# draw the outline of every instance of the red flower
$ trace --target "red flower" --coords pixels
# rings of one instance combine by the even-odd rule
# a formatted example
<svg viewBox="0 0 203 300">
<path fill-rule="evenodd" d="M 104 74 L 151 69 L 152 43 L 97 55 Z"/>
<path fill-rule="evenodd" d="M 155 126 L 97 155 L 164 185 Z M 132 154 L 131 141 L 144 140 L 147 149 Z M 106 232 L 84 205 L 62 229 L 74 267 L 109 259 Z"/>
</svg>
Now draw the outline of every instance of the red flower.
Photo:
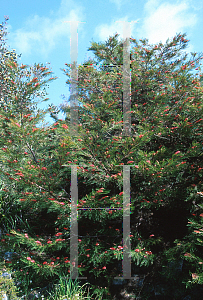
<svg viewBox="0 0 203 300">
<path fill-rule="evenodd" d="M 196 273 L 192 273 L 192 279 L 197 279 L 199 277 Z"/>
<path fill-rule="evenodd" d="M 189 253 L 185 253 L 184 256 L 190 257 L 192 255 Z"/>
<path fill-rule="evenodd" d="M 106 269 L 106 266 L 105 266 L 101 269 Z"/>
<path fill-rule="evenodd" d="M 174 154 L 176 154 L 180 153 L 180 151 L 178 151 Z"/>
<path fill-rule="evenodd" d="M 63 234 L 64 233 L 58 232 L 59 233 L 55 234 L 55 236 L 59 236 Z"/>
<path fill-rule="evenodd" d="M 62 127 L 66 129 L 69 127 L 65 124 L 63 124 Z"/>
<path fill-rule="evenodd" d="M 18 175 L 24 177 L 24 176 L 20 171 L 19 173 L 15 173 L 15 175 Z"/>
</svg>

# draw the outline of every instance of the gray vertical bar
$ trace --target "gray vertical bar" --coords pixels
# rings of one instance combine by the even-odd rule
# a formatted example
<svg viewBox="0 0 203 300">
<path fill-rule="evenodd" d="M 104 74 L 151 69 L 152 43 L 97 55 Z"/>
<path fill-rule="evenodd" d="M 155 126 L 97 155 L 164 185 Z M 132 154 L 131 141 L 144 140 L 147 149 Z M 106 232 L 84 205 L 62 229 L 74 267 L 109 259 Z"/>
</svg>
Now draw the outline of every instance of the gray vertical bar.
<svg viewBox="0 0 203 300">
<path fill-rule="evenodd" d="M 78 192 L 77 175 L 77 165 L 71 165 L 71 213 L 70 234 L 70 275 L 72 279 L 76 279 L 78 276 L 78 232 L 77 211 Z"/>
<path fill-rule="evenodd" d="M 123 165 L 123 275 L 124 279 L 130 279 L 131 277 L 131 259 L 130 254 L 131 250 L 130 237 L 130 165 Z"/>
<path fill-rule="evenodd" d="M 77 65 L 78 49 L 78 42 L 77 25 L 78 21 L 66 21 L 71 23 L 70 29 L 70 33 L 71 39 L 70 37 L 71 67 L 71 84 L 70 107 L 70 113 L 71 117 L 70 124 L 70 132 L 69 130 L 71 136 L 78 136 L 78 96 L 77 90 L 78 78 Z M 77 210 L 78 194 L 77 171 L 77 165 L 71 165 L 71 189 L 70 187 L 71 195 L 71 207 L 70 238 L 70 270 L 71 278 L 74 279 L 78 278 L 83 279 L 88 279 L 85 277 L 78 277 L 78 233 Z"/>
<path fill-rule="evenodd" d="M 123 277 L 114 277 L 114 279 L 132 279 L 131 276 L 131 253 L 130 232 L 130 166 L 133 166 L 131 165 L 123 165 L 123 264 L 122 262 L 123 270 Z M 117 165 L 120 166 L 122 165 Z"/>
<path fill-rule="evenodd" d="M 131 83 L 130 62 L 130 40 L 129 42 L 130 34 L 130 25 L 128 22 L 124 22 L 123 35 L 124 40 L 123 49 L 123 132 L 124 136 L 130 136 L 131 134 L 131 116 L 130 112 L 131 108 Z"/>
<path fill-rule="evenodd" d="M 77 136 L 78 134 L 78 90 L 77 92 L 78 78 L 77 62 L 78 52 L 78 40 L 77 25 L 78 21 L 71 21 L 70 37 L 71 35 L 70 42 L 71 62 L 71 85 L 70 106 L 70 135 L 73 136 Z"/>
</svg>

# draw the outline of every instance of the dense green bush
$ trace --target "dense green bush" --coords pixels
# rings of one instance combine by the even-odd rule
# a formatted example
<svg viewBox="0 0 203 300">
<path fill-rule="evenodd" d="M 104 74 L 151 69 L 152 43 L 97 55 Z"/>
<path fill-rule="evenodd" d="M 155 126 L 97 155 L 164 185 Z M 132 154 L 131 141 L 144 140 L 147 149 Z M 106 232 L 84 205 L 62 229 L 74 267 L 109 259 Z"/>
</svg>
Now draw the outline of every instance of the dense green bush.
<svg viewBox="0 0 203 300">
<path fill-rule="evenodd" d="M 3 98 L 6 106 L 1 108 L 0 142 L 1 146 L 0 153 L 3 163 L 1 169 L 3 186 L 1 190 L 1 228 L 4 224 L 8 232 L 2 240 L 4 250 L 12 249 L 20 255 L 11 261 L 11 266 L 15 271 L 16 276 L 22 283 L 22 294 L 24 290 L 23 283 L 26 277 L 29 288 L 46 286 L 50 280 L 56 283 L 61 273 L 70 274 L 70 227 L 71 199 L 70 195 L 71 165 L 78 164 L 78 238 L 79 244 L 78 267 L 79 275 L 86 276 L 91 280 L 93 285 L 106 287 L 106 297 L 112 298 L 109 288 L 112 284 L 113 278 L 122 274 L 118 263 L 122 263 L 122 225 L 123 211 L 116 208 L 122 207 L 123 195 L 123 165 L 132 165 L 130 169 L 131 193 L 131 248 L 132 274 L 147 274 L 144 283 L 136 292 L 144 299 L 153 294 L 157 282 L 161 282 L 165 288 L 163 292 L 179 300 L 186 292 L 186 287 L 202 284 L 201 192 L 202 188 L 202 115 L 201 56 L 194 53 L 189 57 L 184 51 L 188 43 L 184 34 L 179 34 L 164 44 L 150 45 L 147 40 L 130 39 L 132 45 L 131 56 L 131 136 L 123 135 L 122 112 L 123 100 L 122 67 L 123 55 L 123 42 L 119 42 L 117 33 L 104 44 L 93 43 L 89 50 L 94 51 L 95 59 L 86 62 L 78 68 L 78 91 L 79 101 L 84 105 L 79 107 L 79 121 L 78 136 L 71 136 L 69 123 L 70 119 L 70 106 L 61 105 L 61 109 L 67 114 L 65 122 L 54 116 L 55 122 L 52 126 L 36 128 L 37 123 L 42 120 L 45 112 L 38 110 L 32 106 L 32 96 L 48 81 L 39 80 L 50 74 L 44 66 L 35 65 L 32 69 L 33 76 L 9 58 L 1 60 L 1 67 L 9 77 L 5 84 L 10 94 L 11 103 L 10 110 L 6 111 L 7 99 Z M 12 200 L 14 207 L 12 211 L 5 204 Z M 70 77 L 70 65 L 67 66 L 66 74 Z M 180 271 L 175 267 L 182 262 Z M 49 109 L 53 116 L 54 106 Z M 102 66 L 94 66 L 100 62 Z M 97 208 L 91 210 L 84 207 Z M 114 67 L 107 66 L 110 62 Z M 21 69 L 24 75 L 22 80 Z"/>
</svg>

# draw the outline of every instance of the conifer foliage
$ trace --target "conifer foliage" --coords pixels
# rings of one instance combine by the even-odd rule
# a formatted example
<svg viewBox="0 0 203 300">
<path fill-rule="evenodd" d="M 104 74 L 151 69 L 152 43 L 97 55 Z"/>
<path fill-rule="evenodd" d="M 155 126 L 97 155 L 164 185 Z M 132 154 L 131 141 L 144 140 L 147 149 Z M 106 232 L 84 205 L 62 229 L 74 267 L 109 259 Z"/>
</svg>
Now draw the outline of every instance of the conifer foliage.
<svg viewBox="0 0 203 300">
<path fill-rule="evenodd" d="M 78 186 L 78 224 L 79 236 L 78 270 L 80 275 L 95 278 L 96 284 L 111 284 L 114 277 L 123 275 L 117 264 L 122 262 L 122 219 L 123 183 L 123 165 L 130 165 L 131 199 L 130 207 L 131 231 L 131 251 L 132 271 L 147 274 L 143 286 L 137 289 L 137 294 L 145 299 L 154 292 L 157 281 L 163 283 L 165 295 L 169 294 L 177 299 L 186 293 L 186 288 L 202 284 L 202 266 L 203 262 L 202 249 L 202 189 L 203 150 L 202 131 L 203 93 L 201 71 L 201 56 L 196 53 L 187 54 L 185 50 L 189 42 L 186 38 L 186 34 L 178 34 L 171 40 L 167 40 L 165 44 L 150 45 L 146 39 L 141 40 L 131 39 L 131 136 L 124 136 L 123 131 L 122 67 L 123 59 L 123 42 L 118 40 L 118 33 L 103 43 L 93 42 L 89 50 L 94 52 L 95 57 L 78 67 L 78 100 L 83 105 L 78 107 L 79 113 L 78 136 L 72 136 L 69 131 L 70 109 L 67 105 L 61 105 L 61 110 L 66 113 L 65 122 L 54 116 L 55 122 L 52 126 L 36 128 L 37 121 L 46 113 L 35 109 L 31 100 L 36 96 L 43 98 L 46 92 L 41 89 L 54 77 L 44 80 L 51 74 L 45 66 L 37 65 L 31 68 L 19 65 L 18 60 L 4 55 L 7 50 L 1 48 L 1 97 L 3 105 L 0 110 L 1 120 L 0 130 L 1 134 L 0 144 L 2 186 L 1 191 L 1 225 L 7 232 L 2 239 L 3 249 L 12 249 L 19 255 L 10 262 L 18 278 L 23 282 L 27 277 L 30 281 L 30 288 L 45 285 L 51 279 L 56 281 L 60 273 L 70 274 L 70 210 L 71 197 L 70 193 L 71 165 L 77 164 Z M 71 64 L 66 64 L 67 83 L 71 85 L 70 72 Z M 111 297 L 109 289 L 105 289 L 107 297 Z M 48 112 L 53 113 L 53 105 Z M 181 263 L 181 270 L 176 269 Z"/>
</svg>

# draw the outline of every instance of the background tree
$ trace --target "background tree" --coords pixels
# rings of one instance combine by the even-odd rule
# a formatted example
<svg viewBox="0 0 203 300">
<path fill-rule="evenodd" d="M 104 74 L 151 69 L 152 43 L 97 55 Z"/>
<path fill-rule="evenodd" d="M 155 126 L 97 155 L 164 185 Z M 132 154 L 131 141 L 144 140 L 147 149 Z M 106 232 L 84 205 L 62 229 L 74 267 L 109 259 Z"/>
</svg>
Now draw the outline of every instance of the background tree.
<svg viewBox="0 0 203 300">
<path fill-rule="evenodd" d="M 91 182 L 93 188 L 96 182 L 107 190 L 111 191 L 109 197 L 115 196 L 118 202 L 118 192 L 122 190 L 122 180 L 114 164 L 136 164 L 131 173 L 131 207 L 135 208 L 131 216 L 133 238 L 131 243 L 138 251 L 131 256 L 139 263 L 140 255 L 144 253 L 146 260 L 153 254 L 154 262 L 149 275 L 157 274 L 156 270 L 162 270 L 169 259 L 167 253 L 176 253 L 177 249 L 174 243 L 177 239 L 184 239 L 188 231 L 187 225 L 188 219 L 200 203 L 200 198 L 196 192 L 202 188 L 201 174 L 202 164 L 202 118 L 201 55 L 192 52 L 189 59 L 188 54 L 183 51 L 188 43 L 184 35 L 178 34 L 171 40 L 167 40 L 166 44 L 149 45 L 147 40 L 131 40 L 135 45 L 131 54 L 132 119 L 132 137 L 122 137 L 122 113 L 121 108 L 122 90 L 121 77 L 122 71 L 118 72 L 116 66 L 105 71 L 103 66 L 99 71 L 92 65 L 102 61 L 103 65 L 116 60 L 120 62 L 122 55 L 121 44 L 118 52 L 119 42 L 115 42 L 117 35 L 110 37 L 106 44 L 99 44 L 93 43 L 89 49 L 95 52 L 96 59 L 79 67 L 79 101 L 83 103 L 83 108 L 79 107 L 83 120 L 82 151 L 78 153 L 79 157 L 89 158 L 94 170 L 100 169 L 99 175 L 93 173 L 85 182 L 85 187 Z M 181 248 L 178 244 L 178 255 L 169 258 L 177 261 L 183 259 L 186 247 L 191 247 L 190 242 Z M 175 274 L 170 274 L 171 284 L 174 288 L 174 294 L 177 287 L 173 279 Z M 85 211 L 85 216 L 92 221 L 94 212 L 92 210 L 89 214 Z M 93 202 L 86 199 L 85 206 L 97 205 L 97 201 Z M 105 197 L 104 203 L 99 202 L 100 207 L 110 204 Z M 148 247 L 150 255 L 146 255 L 146 251 Z M 185 274 L 189 275 L 189 265 Z M 178 282 L 182 287 L 181 278 Z M 68 69 L 67 75 L 71 74 Z M 118 127 L 117 136 L 115 131 Z"/>
</svg>

